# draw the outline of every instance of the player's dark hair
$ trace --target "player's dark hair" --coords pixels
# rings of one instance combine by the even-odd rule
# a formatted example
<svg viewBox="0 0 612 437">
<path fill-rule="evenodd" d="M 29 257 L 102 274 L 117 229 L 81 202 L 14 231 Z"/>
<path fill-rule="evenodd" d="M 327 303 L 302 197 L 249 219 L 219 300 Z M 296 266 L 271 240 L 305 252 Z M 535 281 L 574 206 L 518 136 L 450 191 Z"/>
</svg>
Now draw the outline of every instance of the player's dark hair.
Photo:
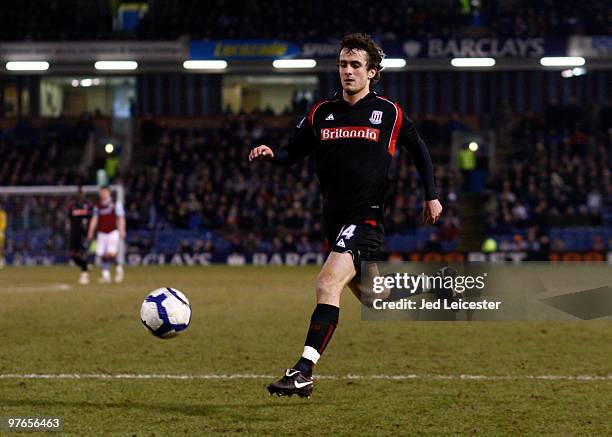
<svg viewBox="0 0 612 437">
<path fill-rule="evenodd" d="M 381 62 L 385 55 L 381 47 L 373 41 L 370 35 L 362 33 L 354 33 L 343 36 L 337 58 L 337 63 L 339 62 L 340 54 L 343 49 L 352 50 L 364 50 L 368 57 L 368 61 L 367 70 L 375 69 L 376 73 L 370 82 L 370 90 L 380 80 L 382 68 Z"/>
</svg>

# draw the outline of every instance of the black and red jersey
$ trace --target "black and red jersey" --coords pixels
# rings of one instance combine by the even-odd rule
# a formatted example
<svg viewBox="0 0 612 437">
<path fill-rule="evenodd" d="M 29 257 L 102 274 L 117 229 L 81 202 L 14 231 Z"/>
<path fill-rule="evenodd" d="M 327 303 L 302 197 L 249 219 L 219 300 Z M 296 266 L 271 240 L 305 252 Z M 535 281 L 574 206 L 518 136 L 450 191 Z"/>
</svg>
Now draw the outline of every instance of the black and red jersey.
<svg viewBox="0 0 612 437">
<path fill-rule="evenodd" d="M 370 93 L 351 107 L 338 92 L 333 98 L 321 101 L 314 105 L 307 116 L 299 124 L 296 134 L 285 147 L 274 150 L 275 158 L 270 162 L 283 166 L 290 166 L 309 156 L 313 157 L 323 196 L 323 216 L 326 222 L 343 223 L 383 219 L 385 203 L 389 193 L 389 171 L 393 156 L 400 145 L 411 153 L 423 183 L 426 200 L 436 199 L 432 162 L 427 147 L 417 132 L 414 123 L 407 117 L 398 104 L 374 93 Z"/>
<path fill-rule="evenodd" d="M 70 221 L 70 228 L 72 233 L 86 233 L 89 219 L 92 215 L 93 207 L 92 203 L 86 199 L 75 199 L 68 204 L 68 213 Z"/>
</svg>

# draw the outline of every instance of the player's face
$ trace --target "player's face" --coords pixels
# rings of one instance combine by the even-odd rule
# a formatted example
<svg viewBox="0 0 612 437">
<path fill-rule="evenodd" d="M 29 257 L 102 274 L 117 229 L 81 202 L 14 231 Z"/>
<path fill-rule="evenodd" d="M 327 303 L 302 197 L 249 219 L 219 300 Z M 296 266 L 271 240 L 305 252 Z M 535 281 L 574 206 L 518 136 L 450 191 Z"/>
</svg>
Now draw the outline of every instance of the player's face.
<svg viewBox="0 0 612 437">
<path fill-rule="evenodd" d="M 367 70 L 368 60 L 368 56 L 366 50 L 353 50 L 343 49 L 340 53 L 338 65 L 339 67 L 339 72 L 343 90 L 350 95 L 357 94 L 365 89 L 369 90 L 370 80 L 377 74 L 375 69 Z"/>
<path fill-rule="evenodd" d="M 101 189 L 99 192 L 99 196 L 101 201 L 104 202 L 108 201 L 110 198 L 110 193 L 108 189 Z"/>
</svg>

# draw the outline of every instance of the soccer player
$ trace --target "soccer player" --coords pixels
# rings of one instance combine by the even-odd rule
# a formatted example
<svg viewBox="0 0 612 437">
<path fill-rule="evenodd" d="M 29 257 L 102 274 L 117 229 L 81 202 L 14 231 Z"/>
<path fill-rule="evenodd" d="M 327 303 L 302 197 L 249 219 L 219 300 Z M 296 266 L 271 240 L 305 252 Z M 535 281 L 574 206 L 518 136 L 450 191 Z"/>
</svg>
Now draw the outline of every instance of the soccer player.
<svg viewBox="0 0 612 437">
<path fill-rule="evenodd" d="M 69 253 L 71 258 L 74 262 L 81 270 L 79 284 L 84 285 L 89 284 L 89 277 L 87 257 L 87 243 L 86 239 L 88 228 L 88 222 L 92 215 L 93 206 L 91 202 L 86 199 L 80 186 L 76 196 L 68 205 L 69 215 L 69 222 L 68 224 L 70 236 L 69 243 Z"/>
<path fill-rule="evenodd" d="M 97 227 L 96 248 L 96 255 L 101 258 L 102 264 L 102 276 L 99 281 L 101 283 L 111 283 L 110 264 L 116 263 L 115 276 L 115 282 L 119 283 L 123 281 L 124 277 L 123 265 L 119 264 L 117 257 L 121 241 L 125 240 L 126 232 L 126 228 L 125 215 L 123 205 L 119 202 L 115 203 L 112 198 L 108 187 L 102 187 L 99 191 L 99 200 L 97 204 L 94 208 L 88 231 L 88 240 L 92 241 L 94 232 Z"/>
<path fill-rule="evenodd" d="M 414 124 L 397 104 L 371 91 L 380 76 L 383 52 L 367 34 L 351 34 L 344 37 L 340 46 L 337 61 L 342 90 L 331 98 L 316 103 L 305 118 L 298 125 L 297 132 L 285 147 L 275 149 L 263 144 L 250 150 L 249 161 L 264 160 L 280 166 L 290 166 L 311 155 L 314 160 L 323 198 L 323 220 L 327 238 L 330 244 L 330 253 L 317 278 L 316 285 L 317 305 L 313 312 L 302 355 L 294 366 L 286 371 L 280 380 L 268 385 L 269 394 L 309 396 L 313 389 L 312 370 L 327 346 L 338 324 L 340 296 L 346 284 L 359 299 L 363 298 L 358 275 L 362 261 L 377 261 L 384 236 L 384 211 L 390 183 L 388 173 L 397 146 L 402 146 L 410 152 L 421 178 L 425 193 L 423 220 L 431 225 L 437 221 L 442 211 L 435 189 L 433 166 L 427 147 L 417 132 Z"/>
</svg>

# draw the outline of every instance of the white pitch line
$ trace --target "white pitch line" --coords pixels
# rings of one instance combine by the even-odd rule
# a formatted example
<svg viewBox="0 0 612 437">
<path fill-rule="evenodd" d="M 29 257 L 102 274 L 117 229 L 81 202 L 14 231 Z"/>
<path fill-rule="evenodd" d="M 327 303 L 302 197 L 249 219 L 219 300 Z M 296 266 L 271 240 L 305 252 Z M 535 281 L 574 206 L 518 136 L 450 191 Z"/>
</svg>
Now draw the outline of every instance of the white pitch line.
<svg viewBox="0 0 612 437">
<path fill-rule="evenodd" d="M 19 286 L 13 286 L 7 287 L 0 291 L 2 293 L 33 293 L 42 292 L 63 291 L 67 291 L 72 289 L 72 285 L 65 283 L 43 283 L 43 284 Z"/>
<path fill-rule="evenodd" d="M 612 381 L 612 375 L 482 375 L 469 375 L 465 374 L 457 375 L 421 374 L 389 375 L 357 375 L 349 374 L 344 376 L 324 375 L 317 375 L 314 379 L 341 380 L 433 380 L 496 381 L 510 380 L 515 381 L 519 380 L 572 381 Z M 130 380 L 158 380 L 162 379 L 175 380 L 222 380 L 245 379 L 274 379 L 275 375 L 247 374 L 155 374 L 75 374 L 0 374 L 0 379 L 71 379 Z"/>
</svg>

